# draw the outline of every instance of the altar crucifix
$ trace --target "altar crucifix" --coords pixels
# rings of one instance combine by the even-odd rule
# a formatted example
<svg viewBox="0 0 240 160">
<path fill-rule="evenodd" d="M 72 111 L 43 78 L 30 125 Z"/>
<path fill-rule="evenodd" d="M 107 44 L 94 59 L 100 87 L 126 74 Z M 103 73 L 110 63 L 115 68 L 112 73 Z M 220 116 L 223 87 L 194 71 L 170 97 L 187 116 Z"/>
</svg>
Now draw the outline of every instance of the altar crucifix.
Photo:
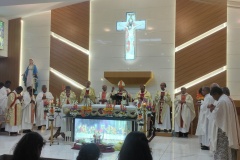
<svg viewBox="0 0 240 160">
<path fill-rule="evenodd" d="M 127 12 L 126 15 L 126 21 L 124 22 L 117 22 L 117 31 L 125 31 L 125 57 L 127 60 L 131 60 L 135 59 L 135 52 L 136 42 L 136 38 L 135 34 L 136 30 L 145 30 L 146 28 L 146 21 L 144 20 L 136 21 L 136 17 L 134 12 Z"/>
</svg>

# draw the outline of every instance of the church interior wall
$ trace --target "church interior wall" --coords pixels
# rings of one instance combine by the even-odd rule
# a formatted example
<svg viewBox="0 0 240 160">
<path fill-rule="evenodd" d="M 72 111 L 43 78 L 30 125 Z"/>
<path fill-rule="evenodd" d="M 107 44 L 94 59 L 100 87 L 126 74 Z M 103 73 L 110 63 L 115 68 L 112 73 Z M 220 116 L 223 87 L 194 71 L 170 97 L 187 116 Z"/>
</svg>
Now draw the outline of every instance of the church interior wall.
<svg viewBox="0 0 240 160">
<path fill-rule="evenodd" d="M 240 7 L 240 3 L 239 2 L 238 7 L 234 7 L 228 6 L 227 15 L 227 23 L 228 27 L 227 28 L 227 85 L 229 88 L 231 92 L 231 97 L 235 100 L 240 100 L 240 84 L 239 86 L 240 78 L 240 62 L 239 64 L 240 56 L 240 37 L 239 39 L 240 31 L 240 15 L 239 17 L 240 10 L 239 5 Z"/>
<path fill-rule="evenodd" d="M 23 36 L 22 40 L 23 45 L 22 50 L 22 59 L 21 63 L 22 67 L 21 73 L 24 73 L 29 63 L 29 59 L 32 58 L 37 67 L 38 71 L 38 91 L 41 91 L 41 85 L 45 85 L 49 86 L 49 82 L 50 62 L 50 38 L 51 16 L 51 12 L 49 11 L 50 12 L 46 12 L 22 18 L 23 24 Z M 23 81 L 21 81 L 21 85 L 23 86 Z"/>
<path fill-rule="evenodd" d="M 175 64 L 175 87 L 177 88 L 183 86 L 188 83 L 193 81 L 198 78 L 208 74 L 213 71 L 226 66 L 227 38 L 227 31 L 226 27 L 204 38 L 197 41 L 191 45 L 177 52 L 176 51 Z M 175 32 L 176 47 L 188 42 L 193 39 L 206 32 L 222 24 L 227 22 L 227 2 L 223 3 L 214 2 L 208 3 L 204 3 L 197 1 L 182 0 L 180 1 L 176 1 L 176 34 Z M 214 82 L 219 84 L 221 86 L 226 86 L 226 72 L 228 71 L 224 71 L 221 73 L 213 76 L 202 82 L 195 84 L 191 87 L 187 87 L 187 91 L 193 98 L 196 102 L 196 96 L 197 92 L 201 87 L 206 86 L 210 86 L 210 84 Z M 192 130 L 194 135 L 197 124 L 197 118 L 195 118 L 192 124 Z M 198 109 L 195 105 L 196 117 L 198 117 Z"/>
<path fill-rule="evenodd" d="M 90 5 L 90 1 L 79 3 L 72 5 L 52 10 L 51 15 L 51 32 L 56 34 L 85 49 L 89 51 L 89 27 Z M 51 36 L 51 48 L 50 50 L 51 54 L 50 59 L 50 67 L 56 70 L 72 80 L 84 85 L 88 79 L 89 75 L 89 56 L 83 52 L 66 43 L 64 43 L 58 39 Z M 58 78 L 50 72 L 50 88 L 51 92 L 55 95 L 59 95 L 62 91 L 62 86 L 70 85 L 77 96 L 79 98 L 80 93 L 81 89 L 75 86 L 70 83 Z"/>
<path fill-rule="evenodd" d="M 166 1 L 152 0 L 148 1 L 142 0 L 141 1 L 131 0 L 116 1 L 106 0 L 101 1 L 91 1 L 90 35 L 90 65 L 89 72 L 92 85 L 95 89 L 97 93 L 101 91 L 101 87 L 104 83 L 109 87 L 107 91 L 110 91 L 112 85 L 114 85 L 117 90 L 117 84 L 112 84 L 107 81 L 104 77 L 104 71 L 152 71 L 154 76 L 153 79 L 146 84 L 146 88 L 154 97 L 156 91 L 160 89 L 160 82 L 167 82 L 167 88 L 173 97 L 174 85 L 174 73 L 175 65 L 174 60 L 175 34 L 174 36 L 175 28 L 175 0 Z M 136 30 L 136 53 L 135 60 L 125 60 L 125 31 L 116 31 L 116 22 L 121 21 L 126 21 L 126 12 L 135 12 L 136 16 L 136 20 L 146 20 L 146 30 Z M 139 84 L 130 86 L 127 83 L 125 89 L 134 96 L 139 90 Z"/>
<path fill-rule="evenodd" d="M 20 64 L 19 59 L 20 59 L 21 39 L 21 18 L 16 18 L 18 19 L 13 19 L 8 21 L 8 37 L 7 35 L 8 43 L 7 49 L 8 51 L 8 57 L 6 58 L 0 58 L 0 80 L 1 82 L 5 82 L 7 80 L 11 80 L 12 84 L 11 89 L 12 89 L 16 88 L 19 84 L 19 68 Z"/>
<path fill-rule="evenodd" d="M 4 18 L 0 17 L 0 21 L 4 22 L 4 44 L 3 49 L 0 49 L 0 57 L 7 57 L 8 55 L 8 20 Z"/>
</svg>

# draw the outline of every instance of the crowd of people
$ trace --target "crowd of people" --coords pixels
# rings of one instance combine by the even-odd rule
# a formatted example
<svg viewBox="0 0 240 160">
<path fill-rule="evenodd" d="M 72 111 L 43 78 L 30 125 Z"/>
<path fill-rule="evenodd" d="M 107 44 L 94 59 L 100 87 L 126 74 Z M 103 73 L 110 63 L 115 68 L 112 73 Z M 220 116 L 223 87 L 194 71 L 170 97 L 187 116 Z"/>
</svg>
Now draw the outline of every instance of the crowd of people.
<svg viewBox="0 0 240 160">
<path fill-rule="evenodd" d="M 128 134 L 118 155 L 118 160 L 153 160 L 151 152 L 146 135 L 141 132 L 135 131 Z M 42 148 L 43 148 L 45 144 L 45 140 L 43 138 L 39 133 L 35 132 L 31 132 L 24 135 L 19 141 L 16 145 L 13 152 L 13 156 L 12 160 L 39 160 L 41 155 Z M 76 159 L 77 160 L 98 160 L 101 155 L 101 153 L 99 147 L 94 143 L 85 143 L 87 144 L 83 144 Z"/>
<path fill-rule="evenodd" d="M 200 109 L 196 134 L 199 138 L 201 149 L 214 151 L 214 159 L 236 159 L 236 150 L 239 149 L 240 139 L 240 134 L 239 123 L 235 105 L 234 102 L 231 98 L 229 89 L 226 87 L 221 88 L 218 84 L 214 83 L 210 87 L 206 86 L 201 88 L 201 92 L 204 97 L 201 103 L 197 103 Z M 134 97 L 124 89 L 125 83 L 119 80 L 117 92 L 113 86 L 110 93 L 107 90 L 107 85 L 102 85 L 102 91 L 96 96 L 95 91 L 91 86 L 91 82 L 87 80 L 85 88 L 82 91 L 80 97 L 80 102 L 84 103 L 84 99 L 89 98 L 92 103 L 99 103 L 103 104 L 114 100 L 116 104 L 121 104 L 126 105 L 130 102 L 137 103 L 145 102 L 151 104 L 155 111 L 154 127 L 158 130 L 162 130 L 167 132 L 172 129 L 170 117 L 171 106 L 175 108 L 174 119 L 174 131 L 178 133 L 178 137 L 188 137 L 189 128 L 191 123 L 195 117 L 194 101 L 191 95 L 187 93 L 187 89 L 184 87 L 181 88 L 181 93 L 176 96 L 173 103 L 170 94 L 166 89 L 167 85 L 164 82 L 160 84 L 160 90 L 156 92 L 155 96 L 153 98 L 150 92 L 146 90 L 146 86 L 142 84 L 139 86 L 139 90 Z M 23 130 L 23 133 L 27 133 L 32 132 L 33 124 L 35 123 L 39 130 L 40 129 L 47 124 L 47 116 L 44 110 L 44 105 L 45 106 L 54 99 L 51 92 L 47 91 L 47 85 L 42 85 L 42 91 L 37 94 L 36 99 L 34 95 L 35 89 L 30 85 L 23 93 L 23 87 L 19 86 L 14 89 L 16 90 L 11 91 L 11 81 L 6 81 L 5 84 L 0 83 L 0 115 L 5 115 L 0 117 L 1 130 L 9 132 L 11 136 L 18 135 L 20 130 Z M 70 86 L 66 86 L 64 91 L 60 95 L 60 105 L 71 104 L 77 100 L 76 94 L 72 91 Z M 119 154 L 119 159 L 128 159 L 124 156 L 130 156 L 129 152 L 136 152 L 130 148 L 130 144 L 124 142 L 123 147 Z M 55 126 L 59 128 L 53 137 L 56 138 L 67 130 L 66 129 L 64 124 L 68 123 L 63 119 Z M 129 134 L 125 141 L 135 141 L 134 137 Z M 146 156 L 145 159 L 151 158 L 151 154 Z M 140 133 L 132 132 L 136 135 Z M 139 138 L 144 141 L 144 137 Z"/>
<path fill-rule="evenodd" d="M 217 160 L 223 159 L 230 160 L 237 160 L 237 150 L 239 149 L 240 141 L 240 132 L 238 116 L 236 111 L 236 107 L 233 100 L 231 98 L 229 89 L 226 87 L 221 88 L 217 83 L 213 83 L 210 87 L 206 86 L 202 88 L 202 92 L 204 99 L 200 104 L 199 102 L 200 110 L 198 124 L 196 132 L 196 135 L 198 135 L 202 150 L 211 150 L 214 154 L 214 159 Z"/>
</svg>

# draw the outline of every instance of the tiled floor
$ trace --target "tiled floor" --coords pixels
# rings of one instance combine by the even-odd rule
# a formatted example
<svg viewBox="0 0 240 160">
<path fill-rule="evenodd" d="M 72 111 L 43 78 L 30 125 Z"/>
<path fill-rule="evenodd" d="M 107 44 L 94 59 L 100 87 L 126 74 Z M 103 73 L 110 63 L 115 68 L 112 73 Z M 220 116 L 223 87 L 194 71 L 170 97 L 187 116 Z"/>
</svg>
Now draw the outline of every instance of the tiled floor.
<svg viewBox="0 0 240 160">
<path fill-rule="evenodd" d="M 200 160 L 204 159 L 205 160 L 209 160 L 214 159 L 208 151 L 202 151 L 198 142 L 198 137 L 192 137 L 187 139 L 167 137 L 155 137 L 150 143 L 150 147 L 152 148 L 153 159 L 156 160 Z M 60 142 L 60 145 L 54 145 L 50 146 L 47 143 L 43 148 L 41 156 L 44 157 L 64 159 L 72 160 L 76 159 L 78 154 L 78 150 L 72 150 L 70 144 L 65 144 L 61 138 L 59 138 Z M 5 154 L 12 154 L 14 146 L 22 136 L 22 135 L 14 137 L 4 135 L 0 135 L 0 155 Z M 118 151 L 113 153 L 104 153 L 100 159 L 101 160 L 117 160 Z M 41 134 L 45 139 L 48 139 L 50 131 L 42 131 Z"/>
</svg>

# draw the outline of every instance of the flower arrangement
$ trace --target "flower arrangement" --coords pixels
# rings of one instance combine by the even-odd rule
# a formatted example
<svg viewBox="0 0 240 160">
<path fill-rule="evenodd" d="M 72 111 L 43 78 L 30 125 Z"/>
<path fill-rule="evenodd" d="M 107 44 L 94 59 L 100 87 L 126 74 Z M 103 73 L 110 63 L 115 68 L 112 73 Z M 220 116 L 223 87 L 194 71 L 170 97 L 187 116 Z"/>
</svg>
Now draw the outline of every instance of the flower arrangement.
<svg viewBox="0 0 240 160">
<path fill-rule="evenodd" d="M 204 100 L 204 97 L 201 93 L 197 92 L 196 98 L 199 104 L 200 103 L 201 103 L 202 100 Z"/>
<path fill-rule="evenodd" d="M 70 115 L 75 116 L 79 115 L 79 112 L 77 104 L 75 104 L 70 110 Z"/>
<path fill-rule="evenodd" d="M 59 98 L 56 98 L 56 103 L 55 103 L 58 108 L 60 107 L 60 102 Z"/>
<path fill-rule="evenodd" d="M 86 105 L 82 106 L 81 111 L 81 116 L 84 117 L 90 115 L 92 111 L 92 107 L 90 106 L 84 106 Z"/>
<path fill-rule="evenodd" d="M 55 112 L 60 113 L 61 112 L 61 108 L 57 107 L 55 107 Z"/>
<path fill-rule="evenodd" d="M 111 104 L 107 103 L 105 108 L 103 110 L 104 114 L 109 115 L 107 116 L 112 116 L 113 114 L 114 106 Z"/>
<path fill-rule="evenodd" d="M 43 104 L 44 102 L 43 106 L 44 104 L 44 112 L 47 113 L 49 112 L 49 103 L 50 105 L 49 101 L 45 100 L 44 100 Z"/>
<path fill-rule="evenodd" d="M 144 113 L 146 114 L 150 114 L 154 111 L 154 107 L 148 100 L 144 99 L 142 100 L 144 101 L 139 101 L 138 106 L 137 119 L 141 124 L 143 120 L 143 116 L 145 116 Z"/>
<path fill-rule="evenodd" d="M 120 111 L 118 115 L 119 117 L 126 116 L 127 116 L 127 110 L 126 106 L 125 106 L 121 104 L 120 107 Z"/>
</svg>

